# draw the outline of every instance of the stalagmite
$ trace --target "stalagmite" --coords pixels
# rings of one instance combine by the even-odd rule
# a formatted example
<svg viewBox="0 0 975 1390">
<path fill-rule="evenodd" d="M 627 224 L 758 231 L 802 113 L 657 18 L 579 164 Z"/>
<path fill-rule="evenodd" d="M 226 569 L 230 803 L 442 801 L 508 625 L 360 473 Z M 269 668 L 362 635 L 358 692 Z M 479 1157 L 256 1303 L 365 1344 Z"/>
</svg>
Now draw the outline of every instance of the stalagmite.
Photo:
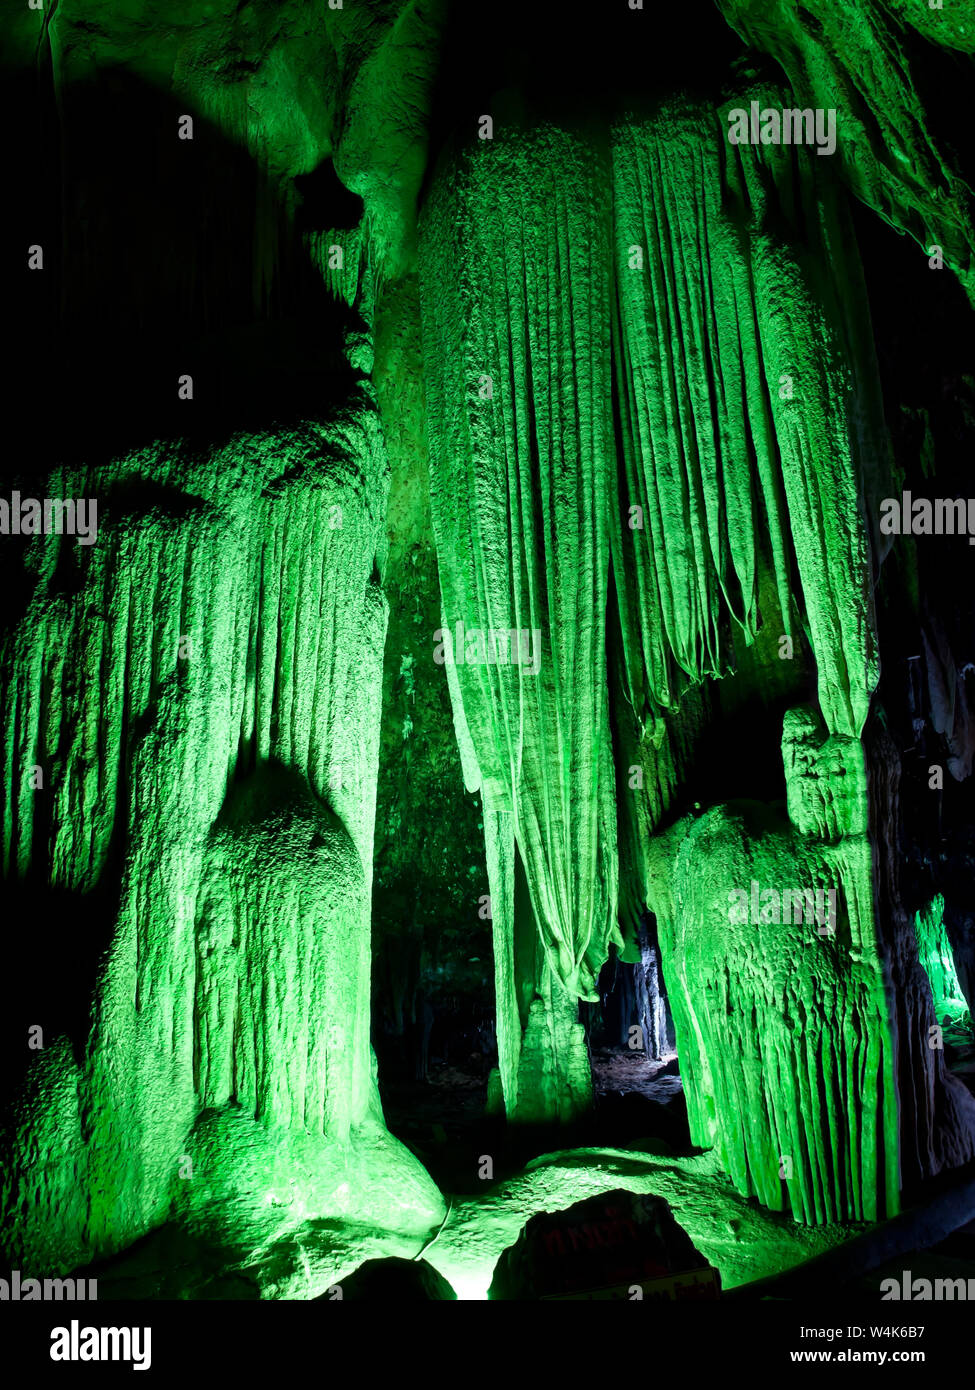
<svg viewBox="0 0 975 1390">
<path fill-rule="evenodd" d="M 787 719 L 785 753 L 804 748 L 806 783 L 786 765 L 790 817 L 806 840 L 795 841 L 772 820 L 752 832 L 730 806 L 678 827 L 667 837 L 677 856 L 646 884 L 657 920 L 695 1136 L 718 1147 L 737 1187 L 776 1209 L 786 1200 L 800 1219 L 816 1222 L 892 1210 L 897 1202 L 896 1107 L 887 1005 L 874 933 L 862 752 L 858 740 L 877 673 L 866 535 L 858 516 L 858 465 L 864 425 L 881 453 L 885 440 L 876 408 L 853 412 L 848 404 L 853 378 L 869 377 L 873 358 L 857 356 L 858 340 L 835 284 L 856 283 L 856 266 L 845 268 L 834 196 L 805 149 L 724 144 L 723 112 L 699 115 L 683 110 L 618 127 L 614 137 L 620 303 L 620 370 L 627 480 L 651 519 L 646 542 L 618 567 L 622 617 L 641 615 L 640 642 L 629 643 L 630 664 L 643 652 L 647 686 L 657 704 L 670 705 L 681 684 L 734 669 L 734 632 L 747 644 L 776 616 L 791 638 L 791 597 L 798 589 L 817 668 L 821 708 L 830 737 L 794 733 Z M 813 896 L 828 876 L 847 909 L 829 941 L 788 931 L 792 910 L 756 939 L 752 924 L 728 927 L 728 895 L 755 883 L 775 895 L 802 864 Z M 811 1150 L 800 1119 L 813 1106 L 819 1135 L 849 1127 L 849 1150 Z M 755 588 L 762 558 L 775 579 L 780 614 L 757 613 Z M 836 280 L 811 279 L 807 257 L 819 242 Z M 650 245 L 646 273 L 626 261 L 627 242 Z M 822 1067 L 831 1078 L 821 1103 L 808 1078 Z M 766 105 L 778 95 L 761 89 L 744 97 Z M 810 190 L 820 201 L 817 215 L 801 211 Z M 648 863 L 668 854 L 648 847 Z"/>
<path fill-rule="evenodd" d="M 920 961 L 930 983 L 938 1022 L 970 1020 L 970 1011 L 960 984 L 947 931 L 943 920 L 944 898 L 938 894 L 925 909 L 914 915 Z"/>
<path fill-rule="evenodd" d="M 423 226 L 422 255 L 433 505 L 446 625 L 539 629 L 549 662 L 533 684 L 522 667 L 461 663 L 449 673 L 456 711 L 470 737 L 473 781 L 504 817 L 524 865 L 533 911 L 556 981 L 583 998 L 614 940 L 615 879 L 602 865 L 617 819 L 604 769 L 612 756 L 602 688 L 605 598 L 611 557 L 619 617 L 625 699 L 617 730 L 628 769 L 641 746 L 659 750 L 643 793 L 625 803 L 621 835 L 629 864 L 648 864 L 647 840 L 673 786 L 673 738 L 663 719 L 695 684 L 731 673 L 763 623 L 778 622 L 791 641 L 794 594 L 800 589 L 828 730 L 855 746 L 876 674 L 867 544 L 857 505 L 859 452 L 871 442 L 882 455 L 884 440 L 875 398 L 859 386 L 856 416 L 847 402 L 854 373 L 869 378 L 872 358 L 849 359 L 862 346 L 833 284 L 805 269 L 811 246 L 831 254 L 836 278 L 844 275 L 840 216 L 828 182 L 814 205 L 799 196 L 819 189 L 811 151 L 727 146 L 724 112 L 682 106 L 616 123 L 608 168 L 594 148 L 583 168 L 580 138 L 551 130 L 532 139 L 511 134 L 465 154 L 438 177 Z M 520 1106 L 530 1060 L 518 1059 L 510 982 L 513 923 L 504 909 L 495 924 L 502 1081 Z M 607 464 L 615 439 L 606 414 L 615 363 L 622 460 L 619 476 Z M 847 797 L 843 819 L 821 831 L 863 836 L 865 811 Z M 545 274 L 558 254 L 571 292 L 553 302 Z M 758 612 L 762 567 L 773 577 L 779 613 Z M 556 643 L 571 613 L 575 622 L 573 648 Z M 612 342 L 599 327 L 613 297 Z M 500 899 L 502 858 L 490 852 Z M 881 1026 L 874 1003 L 865 1029 Z M 868 907 L 863 937 L 872 952 Z M 547 181 L 561 164 L 558 190 Z"/>
<path fill-rule="evenodd" d="M 213 457 L 166 444 L 70 480 L 106 500 L 99 546 L 85 552 L 74 593 L 58 581 L 69 540 L 45 539 L 31 590 L 3 654 L 3 707 L 15 711 L 4 747 L 3 785 L 24 789 L 27 763 L 50 771 L 49 800 L 23 789 L 4 817 L 3 862 L 33 884 L 76 894 L 92 893 L 117 857 L 124 866 L 111 943 L 103 968 L 91 1045 L 78 1066 L 64 1048 L 32 1074 L 33 1129 L 19 1133 L 4 1172 L 5 1213 L 20 1246 L 61 1268 L 118 1250 L 169 1218 L 245 1255 L 328 1213 L 415 1238 L 438 1218 L 440 1194 L 382 1125 L 369 1039 L 369 925 L 381 659 L 387 609 L 373 575 L 388 469 L 371 401 L 362 388 L 327 424 L 237 439 Z M 329 1252 L 312 1257 L 327 1285 Z M 271 1260 L 264 1278 L 286 1278 Z"/>
<path fill-rule="evenodd" d="M 694 1142 L 717 1149 L 738 1190 L 777 1210 L 789 1205 L 798 1219 L 810 1222 L 872 1219 L 897 1205 L 897 1129 L 886 999 L 871 937 L 872 920 L 863 903 L 847 899 L 845 885 L 859 877 L 842 844 L 831 851 L 801 837 L 765 806 L 746 802 L 715 808 L 680 831 L 670 896 L 655 901 Z"/>
<path fill-rule="evenodd" d="M 975 199 L 965 96 L 975 42 L 970 0 L 700 0 L 684 10 L 621 2 L 553 25 L 550 4 L 413 0 L 179 6 L 164 26 L 154 5 L 29 4 L 11 21 L 12 239 L 15 438 L 0 485 L 0 867 L 10 942 L 0 1123 L 0 1242 L 11 1273 L 97 1282 L 104 1298 L 342 1299 L 406 1296 L 640 1298 L 614 1245 L 628 1221 L 638 1278 L 667 1267 L 675 1294 L 776 1278 L 775 1297 L 831 1275 L 783 1271 L 848 1243 L 826 1270 L 860 1274 L 975 1210 L 961 1169 L 975 1158 L 972 1040 L 975 648 L 966 462 L 975 422 L 968 296 L 975 302 Z M 516 1279 L 554 1214 L 565 1214 L 566 1250 L 607 1281 Z M 703 1270 L 671 1264 L 664 1200 Z"/>
</svg>

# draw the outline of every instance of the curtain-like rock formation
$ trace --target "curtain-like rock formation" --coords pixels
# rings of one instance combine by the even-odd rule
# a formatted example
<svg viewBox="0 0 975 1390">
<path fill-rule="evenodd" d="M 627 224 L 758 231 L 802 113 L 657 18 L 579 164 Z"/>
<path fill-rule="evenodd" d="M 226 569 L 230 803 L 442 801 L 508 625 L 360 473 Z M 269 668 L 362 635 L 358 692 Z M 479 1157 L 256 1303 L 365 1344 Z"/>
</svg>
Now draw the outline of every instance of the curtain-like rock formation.
<svg viewBox="0 0 975 1390">
<path fill-rule="evenodd" d="M 584 137 L 550 129 L 532 136 L 510 131 L 459 156 L 440 172 L 425 214 L 422 253 L 433 510 L 440 554 L 445 633 L 525 630 L 541 639 L 539 670 L 449 646 L 448 669 L 472 787 L 481 786 L 496 815 L 488 842 L 495 926 L 502 1079 L 511 1114 L 525 1105 L 526 1070 L 518 1039 L 530 1023 L 524 1002 L 514 1018 L 513 956 L 520 927 L 511 884 L 515 852 L 523 863 L 534 917 L 555 976 L 570 995 L 586 996 L 617 932 L 613 843 L 617 833 L 606 696 L 606 611 L 611 560 L 624 656 L 624 704 L 617 723 L 628 757 L 651 727 L 656 773 L 623 816 L 631 862 L 647 863 L 650 836 L 674 781 L 672 741 L 664 717 L 696 683 L 730 673 L 764 621 L 792 642 L 794 610 L 808 626 L 827 727 L 856 746 L 877 672 L 867 540 L 859 515 L 857 465 L 862 447 L 885 448 L 875 393 L 854 383 L 874 368 L 842 303 L 842 284 L 858 289 L 857 267 L 843 247 L 845 223 L 833 189 L 819 186 L 808 151 L 728 146 L 723 112 L 677 106 L 614 125 L 609 156 Z M 864 835 L 865 810 L 850 803 L 840 824 L 803 829 Z M 773 577 L 779 613 L 758 613 L 762 567 Z M 875 999 L 860 1021 L 867 1031 L 883 1026 Z M 861 928 L 872 953 L 869 906 Z M 682 970 L 686 942 L 672 960 Z M 811 268 L 822 260 L 834 278 Z"/>
<path fill-rule="evenodd" d="M 311 13 L 291 3 L 172 7 L 164 33 L 151 6 L 62 1 L 11 22 L 23 63 L 10 102 L 38 98 L 19 153 L 44 172 L 37 198 L 14 198 L 18 238 L 47 260 L 24 274 L 20 405 L 28 451 L 6 471 L 21 490 L 98 499 L 98 544 L 5 536 L 0 571 L 9 588 L 0 648 L 0 859 L 12 915 L 28 938 L 39 910 L 83 920 L 77 980 L 47 994 L 34 940 L 23 950 L 43 1035 L 1 1134 L 0 1210 L 12 1259 L 60 1271 L 103 1256 L 130 1293 L 311 1295 L 369 1256 L 424 1254 L 459 1287 L 482 1295 L 498 1251 L 533 1210 L 618 1184 L 670 1194 L 735 1281 L 769 1272 L 840 1239 L 835 1223 L 883 1218 L 916 1185 L 975 1154 L 975 1103 L 946 1063 L 938 1023 L 961 1014 L 971 971 L 953 946 L 973 930 L 965 893 L 944 887 L 946 849 L 917 841 L 902 883 L 901 759 L 881 704 L 875 593 L 917 667 L 904 703 L 927 772 L 969 778 L 973 749 L 967 609 L 943 616 L 958 570 L 946 562 L 931 592 L 912 562 L 886 591 L 895 539 L 877 534 L 878 501 L 896 488 L 848 192 L 950 265 L 973 293 L 973 202 L 939 77 L 975 46 L 964 12 L 895 0 L 723 0 L 706 7 L 726 46 L 695 71 L 667 69 L 674 28 L 657 15 L 648 66 L 613 52 L 624 6 L 587 50 L 564 25 L 565 68 L 529 70 L 556 39 L 503 5 L 475 56 L 458 17 L 443 0 L 368 0 Z M 419 996 L 420 952 L 434 934 L 483 982 L 492 919 L 499 1058 L 488 1107 L 527 1127 L 578 1121 L 594 1098 L 581 1012 L 611 951 L 645 971 L 636 1018 L 650 1054 L 669 1048 L 667 990 L 696 1157 L 583 1149 L 449 1203 L 383 1121 L 370 1038 L 370 915 L 385 939 L 396 1044 L 412 1011 L 424 1079 L 435 1010 Z M 836 157 L 802 145 L 729 141 L 733 109 L 836 107 Z M 175 361 L 196 376 L 198 417 L 174 401 Z M 961 434 L 962 410 L 906 463 L 928 477 L 937 435 Z M 388 876 L 373 904 L 374 834 Z M 896 607 L 906 593 L 921 613 L 916 636 Z M 785 72 L 741 45 L 718 13 Z M 88 353 L 97 321 L 111 350 Z"/>
<path fill-rule="evenodd" d="M 481 786 L 486 809 L 507 817 L 525 869 L 535 921 L 557 991 L 590 998 L 609 940 L 616 938 L 615 785 L 609 743 L 605 642 L 610 484 L 615 471 L 609 348 L 611 275 L 608 260 L 595 254 L 609 233 L 610 190 L 605 161 L 584 140 L 553 130 L 489 144 L 442 177 L 428 204 L 421 250 L 433 519 L 438 542 L 448 676 L 456 683 L 468 743 L 468 786 Z M 499 912 L 494 923 L 499 955 L 510 926 Z M 492 899 L 501 904 L 508 895 L 492 881 Z M 501 1062 L 509 1083 L 514 1067 Z"/>
</svg>

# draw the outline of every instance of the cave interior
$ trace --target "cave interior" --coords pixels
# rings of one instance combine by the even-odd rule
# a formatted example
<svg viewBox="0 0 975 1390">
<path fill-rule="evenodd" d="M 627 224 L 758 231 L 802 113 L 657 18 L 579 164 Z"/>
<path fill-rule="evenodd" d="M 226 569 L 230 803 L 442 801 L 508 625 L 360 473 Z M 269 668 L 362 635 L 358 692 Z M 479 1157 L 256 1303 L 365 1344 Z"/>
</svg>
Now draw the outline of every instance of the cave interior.
<svg viewBox="0 0 975 1390">
<path fill-rule="evenodd" d="M 875 1239 L 900 1215 L 915 1268 L 975 1270 L 975 585 L 975 502 L 965 502 L 975 436 L 975 136 L 969 111 L 975 18 L 955 0 L 687 0 L 678 7 L 424 0 L 61 1 L 11 17 L 3 87 L 10 143 L 11 341 L 0 523 L 3 903 L 7 925 L 0 1221 L 9 1266 L 52 1276 L 96 1274 L 103 1297 L 188 1299 L 714 1297 L 794 1286 L 816 1259 L 852 1297 L 903 1264 Z M 794 142 L 775 124 L 784 110 L 811 113 Z"/>
</svg>

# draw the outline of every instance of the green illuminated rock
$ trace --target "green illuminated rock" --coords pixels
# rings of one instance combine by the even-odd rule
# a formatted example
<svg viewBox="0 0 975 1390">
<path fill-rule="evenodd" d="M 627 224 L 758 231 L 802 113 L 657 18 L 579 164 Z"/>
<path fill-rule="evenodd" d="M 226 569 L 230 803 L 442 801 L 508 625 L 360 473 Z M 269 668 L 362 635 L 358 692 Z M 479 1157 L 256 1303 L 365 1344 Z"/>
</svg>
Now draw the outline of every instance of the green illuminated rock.
<svg viewBox="0 0 975 1390">
<path fill-rule="evenodd" d="M 841 286 L 857 287 L 859 270 L 844 241 L 848 231 L 829 183 L 816 179 L 815 156 L 803 149 L 728 145 L 723 113 L 675 107 L 650 120 L 617 125 L 613 135 L 615 259 L 619 315 L 618 369 L 626 491 L 611 511 L 616 520 L 614 557 L 624 642 L 631 670 L 643 654 L 647 687 L 657 706 L 675 705 L 688 682 L 733 671 L 736 649 L 754 642 L 759 620 L 793 636 L 790 597 L 801 586 L 801 603 L 818 667 L 820 702 L 829 727 L 853 736 L 860 730 L 877 673 L 866 537 L 857 512 L 859 432 L 865 425 L 877 454 L 885 449 L 882 419 L 869 391 L 873 356 L 858 352 L 851 304 L 841 307 Z M 774 579 L 779 611 L 757 612 L 757 583 L 763 559 Z M 769 104 L 782 95 L 759 86 L 740 99 Z M 800 189 L 818 199 L 818 210 L 801 213 Z M 792 538 L 799 574 L 788 561 Z"/>
<path fill-rule="evenodd" d="M 837 110 L 837 160 L 850 187 L 869 207 L 914 238 L 926 256 L 937 245 L 972 299 L 975 295 L 975 202 L 952 151 L 952 131 L 938 129 L 928 113 L 918 70 L 923 69 L 917 46 L 909 41 L 904 25 L 912 25 L 934 42 L 970 54 L 975 46 L 975 27 L 968 4 L 933 7 L 917 0 L 776 0 L 716 0 L 727 20 L 750 44 L 773 55 L 781 63 L 793 87 L 798 106 Z M 940 80 L 948 85 L 964 80 L 959 70 L 945 63 Z"/>
<path fill-rule="evenodd" d="M 651 1194 L 666 1198 L 676 1219 L 709 1262 L 720 1271 L 722 1287 L 728 1289 L 782 1271 L 834 1248 L 848 1235 L 848 1229 L 837 1224 L 806 1227 L 770 1213 L 731 1190 L 714 1153 L 675 1158 L 649 1150 L 641 1152 L 598 1148 L 548 1153 L 532 1161 L 514 1178 L 492 1185 L 476 1197 L 454 1197 L 443 1229 L 424 1255 L 465 1299 L 487 1299 L 495 1264 L 504 1249 L 512 1245 L 533 1214 L 563 1210 L 593 1195 L 620 1190 Z"/>
<path fill-rule="evenodd" d="M 8 1232 L 32 1258 L 62 1267 L 119 1249 L 173 1215 L 245 1258 L 313 1219 L 350 1221 L 411 1244 L 439 1219 L 442 1199 L 415 1161 L 384 1132 L 369 1043 L 369 920 L 385 601 L 374 578 L 387 479 L 386 459 L 370 397 L 361 389 L 329 423 L 236 440 L 207 458 L 167 444 L 81 477 L 51 480 L 104 498 L 99 544 L 84 552 L 78 591 L 66 595 L 57 583 L 58 559 L 68 538 L 42 542 L 27 608 L 5 642 L 2 705 L 13 712 L 3 750 L 5 785 L 22 787 L 24 762 L 53 768 L 50 821 L 35 822 L 36 797 L 22 795 L 4 821 L 3 857 L 9 873 L 46 872 L 50 885 L 81 893 L 93 890 L 118 845 L 125 859 L 119 905 L 99 985 L 91 1043 L 80 1068 L 64 1048 L 31 1073 L 32 1127 L 21 1130 L 3 1183 Z M 335 1271 L 322 1255 L 320 1281 Z"/>
<path fill-rule="evenodd" d="M 872 1219 L 897 1210 L 897 1111 L 892 1049 L 883 977 L 873 938 L 868 845 L 860 852 L 846 841 L 832 848 L 794 834 L 788 824 L 755 802 L 715 808 L 684 829 L 674 861 L 671 896 L 656 905 L 694 1142 L 715 1149 L 738 1190 L 775 1210 L 788 1206 L 799 1219 L 814 1223 Z"/>
<path fill-rule="evenodd" d="M 915 924 L 919 957 L 929 981 L 934 1001 L 935 1011 L 939 1024 L 948 1021 L 970 1022 L 970 1011 L 959 980 L 943 917 L 944 900 L 939 894 L 925 909 L 915 915 Z"/>
<path fill-rule="evenodd" d="M 614 783 L 609 742 L 605 641 L 610 483 L 616 469 L 610 406 L 610 266 L 592 252 L 609 237 L 610 187 L 606 165 L 584 141 L 551 128 L 536 135 L 490 142 L 438 182 L 424 214 L 421 248 L 432 502 L 446 629 L 525 631 L 538 663 L 471 661 L 460 651 L 447 675 L 456 688 L 468 786 L 481 788 L 486 810 L 506 818 L 525 871 L 530 901 L 520 910 L 533 916 L 555 988 L 588 998 L 610 941 L 617 939 Z M 509 1097 L 517 1062 L 503 1054 L 500 1066 Z M 491 894 L 501 905 L 513 897 L 495 875 Z M 488 855 L 489 870 L 503 860 L 514 873 L 510 850 Z M 498 1036 L 513 1040 L 515 1023 L 503 1020 Z M 494 933 L 516 930 L 500 915 Z M 565 1058 L 549 1070 L 574 1072 Z"/>
<path fill-rule="evenodd" d="M 869 440 L 877 457 L 886 447 L 868 349 L 852 324 L 860 282 L 833 187 L 819 179 L 808 151 L 727 146 L 723 112 L 678 105 L 613 126 L 610 161 L 582 136 L 550 128 L 530 133 L 508 131 L 463 153 L 439 173 L 421 224 L 421 254 L 432 497 L 446 629 L 525 629 L 541 633 L 541 668 L 456 658 L 448 673 L 469 787 L 494 811 L 488 840 L 494 914 L 501 1075 L 510 1115 L 526 1114 L 530 1067 L 520 1051 L 531 1009 L 546 1010 L 545 971 L 534 963 L 535 1003 L 516 994 L 518 941 L 534 919 L 555 984 L 585 999 L 618 931 L 615 838 L 622 833 L 630 863 L 649 863 L 648 840 L 673 788 L 679 724 L 663 721 L 694 685 L 732 674 L 764 624 L 793 642 L 795 602 L 815 653 L 821 709 L 831 733 L 855 747 L 860 776 L 845 784 L 843 816 L 822 816 L 822 833 L 865 833 L 862 757 L 856 744 L 877 674 L 867 539 L 858 508 L 860 454 Z M 613 773 L 606 691 L 606 608 L 611 564 L 624 660 L 622 736 L 646 763 L 646 795 L 623 799 Z M 532 1111 L 557 1115 L 550 1079 L 573 1068 L 550 1055 L 536 1064 Z M 611 466 L 613 381 L 620 417 L 622 464 Z M 769 574 L 778 612 L 758 612 L 761 574 Z M 530 901 L 519 906 L 514 886 L 521 863 Z M 617 804 L 637 803 L 617 829 Z M 800 187 L 819 199 L 801 210 Z M 831 264 L 833 279 L 811 266 Z"/>
<path fill-rule="evenodd" d="M 138 449 L 89 448 L 84 425 L 66 412 L 64 465 L 19 460 L 41 492 L 99 498 L 98 544 L 37 537 L 11 590 L 0 643 L 0 865 L 17 903 L 81 903 L 99 929 L 97 978 L 76 984 L 79 1025 L 34 1053 L 1 1137 L 0 1212 L 12 1263 L 60 1272 L 108 1258 L 117 1289 L 135 1296 L 316 1297 L 368 1259 L 425 1257 L 462 1297 L 485 1297 L 497 1258 L 533 1214 L 619 1187 L 663 1196 L 730 1287 L 778 1271 L 832 1247 L 852 1225 L 897 1213 L 901 1187 L 972 1158 L 973 1102 L 928 1041 L 928 1024 L 965 1016 L 940 895 L 915 917 L 895 893 L 896 749 L 882 743 L 875 585 L 877 501 L 891 490 L 891 452 L 849 194 L 947 263 L 975 295 L 973 199 L 929 84 L 975 46 L 964 6 L 889 0 L 715 0 L 747 45 L 708 98 L 666 79 L 579 122 L 546 107 L 533 80 L 497 93 L 494 73 L 458 98 L 436 75 L 449 3 L 359 0 L 337 9 L 261 0 L 207 5 L 64 0 L 11 21 L 23 82 L 44 91 L 30 135 L 51 149 L 47 250 L 52 339 L 86 343 L 101 310 L 120 326 L 119 360 L 155 321 L 177 324 L 139 383 L 198 329 L 220 369 L 266 386 L 265 335 L 287 338 L 309 282 L 330 292 L 337 317 L 304 320 L 295 359 L 334 347 L 341 369 L 315 377 L 307 410 L 267 410 L 265 428 L 144 429 Z M 593 1081 L 581 1014 L 612 951 L 636 959 L 636 924 L 654 914 L 696 1155 L 591 1148 L 544 1156 L 506 1180 L 448 1199 L 385 1124 L 370 1036 L 371 932 L 395 946 L 437 934 L 488 973 L 479 890 L 487 863 L 499 1057 L 488 1100 L 516 1126 L 572 1125 L 592 1107 Z M 729 115 L 751 105 L 837 108 L 838 148 L 729 143 Z M 712 792 L 707 773 L 744 709 L 775 777 Z M 132 155 L 123 118 L 110 129 L 122 162 L 97 164 L 101 82 L 140 106 Z M 112 204 L 112 184 L 155 159 L 176 199 Z M 964 748 L 966 716 L 946 661 L 934 730 Z M 191 247 L 155 274 L 171 228 Z M 117 213 L 151 224 L 148 256 Z M 495 112 L 492 139 L 475 138 L 481 100 Z M 196 121 L 195 145 L 176 143 L 182 108 Z M 120 392 L 85 407 L 114 418 Z"/>
</svg>

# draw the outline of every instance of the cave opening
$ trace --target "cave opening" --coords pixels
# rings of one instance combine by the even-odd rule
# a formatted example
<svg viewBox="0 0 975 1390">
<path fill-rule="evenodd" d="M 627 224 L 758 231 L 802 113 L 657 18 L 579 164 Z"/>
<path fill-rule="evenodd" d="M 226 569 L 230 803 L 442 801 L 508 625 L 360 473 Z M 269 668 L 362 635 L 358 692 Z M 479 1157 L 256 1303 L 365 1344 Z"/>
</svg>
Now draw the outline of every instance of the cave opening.
<svg viewBox="0 0 975 1390">
<path fill-rule="evenodd" d="M 389 1129 L 427 1164 L 463 1188 L 476 1170 L 476 1157 L 489 1142 L 494 1153 L 499 1143 L 498 1118 L 486 1114 L 489 1076 L 498 1065 L 490 920 L 478 918 L 475 927 L 458 915 L 442 920 L 452 901 L 439 896 L 425 898 L 422 880 L 397 875 L 399 866 L 383 864 L 373 909 L 374 932 L 372 1038 L 377 1060 L 379 1094 Z"/>
<path fill-rule="evenodd" d="M 498 1260 L 488 1295 L 491 1300 L 594 1300 L 669 1301 L 679 1298 L 716 1299 L 720 1293 L 720 1277 L 675 1218 L 667 1200 L 654 1194 L 618 1189 L 579 1200 L 563 1210 L 538 1212 L 527 1221 L 514 1244 L 505 1249 Z"/>
</svg>

